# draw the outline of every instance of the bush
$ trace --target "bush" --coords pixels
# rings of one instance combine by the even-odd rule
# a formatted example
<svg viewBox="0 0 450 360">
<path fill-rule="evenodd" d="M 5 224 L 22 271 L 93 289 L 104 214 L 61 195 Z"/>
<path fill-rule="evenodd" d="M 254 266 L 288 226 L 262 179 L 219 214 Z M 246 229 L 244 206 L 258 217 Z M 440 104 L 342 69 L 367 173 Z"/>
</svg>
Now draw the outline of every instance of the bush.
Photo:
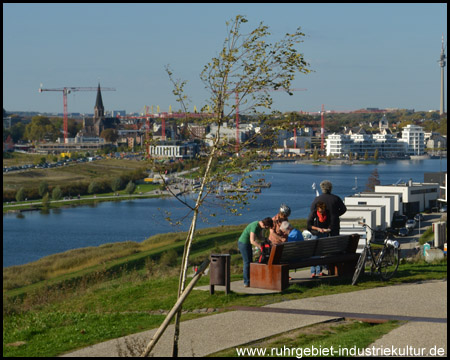
<svg viewBox="0 0 450 360">
<path fill-rule="evenodd" d="M 57 186 L 53 189 L 52 194 L 52 200 L 60 200 L 62 197 L 62 191 L 60 187 L 58 186 Z"/>
<path fill-rule="evenodd" d="M 136 185 L 131 181 L 130 180 L 125 189 L 125 191 L 126 193 L 130 195 L 134 193 L 136 189 Z"/>
<path fill-rule="evenodd" d="M 420 236 L 419 240 L 419 244 L 422 245 L 428 242 L 433 240 L 433 236 L 434 236 L 433 232 L 432 227 L 430 227 L 426 229 L 424 233 Z"/>
<path fill-rule="evenodd" d="M 122 188 L 122 181 L 120 177 L 116 177 L 118 178 L 114 178 L 111 182 L 111 188 L 113 192 L 116 192 Z"/>
<path fill-rule="evenodd" d="M 74 196 L 80 194 L 80 195 L 84 195 L 88 194 L 88 188 L 89 184 L 85 182 L 79 182 L 77 183 L 69 184 L 62 187 L 61 190 L 62 190 L 63 196 Z"/>
<path fill-rule="evenodd" d="M 15 200 L 16 192 L 15 190 L 4 190 L 3 193 L 3 202 L 10 202 Z"/>
<path fill-rule="evenodd" d="M 177 260 L 178 256 L 176 251 L 173 249 L 163 253 L 159 261 L 160 266 L 161 266 L 167 267 L 174 266 L 177 264 Z"/>
<path fill-rule="evenodd" d="M 49 194 L 47 191 L 47 194 L 46 192 L 42 198 L 42 205 L 43 209 L 48 209 L 50 204 Z"/>
<path fill-rule="evenodd" d="M 94 194 L 98 193 L 100 188 L 99 184 L 95 181 L 92 181 L 89 185 L 88 189 L 88 193 L 90 194 Z"/>
<path fill-rule="evenodd" d="M 21 202 L 19 201 L 24 201 L 25 199 L 25 192 L 23 187 L 22 187 L 17 191 L 16 196 L 16 201 Z"/>
<path fill-rule="evenodd" d="M 40 196 L 43 197 L 47 192 L 48 194 L 49 188 L 48 183 L 46 181 L 42 181 L 39 185 L 38 191 Z"/>
</svg>

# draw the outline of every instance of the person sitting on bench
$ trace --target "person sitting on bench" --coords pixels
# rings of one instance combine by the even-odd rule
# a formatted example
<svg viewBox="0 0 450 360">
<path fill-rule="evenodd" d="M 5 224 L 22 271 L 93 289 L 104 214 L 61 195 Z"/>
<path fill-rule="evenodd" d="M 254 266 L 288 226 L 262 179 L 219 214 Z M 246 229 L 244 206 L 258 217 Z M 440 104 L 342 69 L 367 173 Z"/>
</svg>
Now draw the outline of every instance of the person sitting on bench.
<svg viewBox="0 0 450 360">
<path fill-rule="evenodd" d="M 298 230 L 292 227 L 288 221 L 283 221 L 280 226 L 280 230 L 286 234 L 287 238 L 286 242 L 300 241 L 304 241 L 304 239 L 302 233 Z"/>
<path fill-rule="evenodd" d="M 330 223 L 331 219 L 330 212 L 328 211 L 325 203 L 321 201 L 316 203 L 316 208 L 310 214 L 307 220 L 307 228 L 315 238 L 320 238 L 329 236 L 331 231 L 330 227 Z M 323 276 L 322 267 L 319 265 L 311 267 L 311 277 L 319 276 Z"/>
</svg>

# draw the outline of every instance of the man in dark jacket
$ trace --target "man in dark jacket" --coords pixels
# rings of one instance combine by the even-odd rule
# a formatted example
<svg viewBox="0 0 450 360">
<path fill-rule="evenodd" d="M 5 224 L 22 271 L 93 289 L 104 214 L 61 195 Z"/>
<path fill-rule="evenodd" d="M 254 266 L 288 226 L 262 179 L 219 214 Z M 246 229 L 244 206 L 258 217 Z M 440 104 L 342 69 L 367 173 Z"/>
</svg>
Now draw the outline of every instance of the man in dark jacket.
<svg viewBox="0 0 450 360">
<path fill-rule="evenodd" d="M 311 206 L 311 212 L 315 210 L 317 202 L 321 201 L 325 203 L 330 215 L 330 230 L 331 228 L 330 236 L 339 235 L 340 227 L 340 221 L 339 217 L 345 213 L 347 209 L 340 197 L 331 193 L 332 186 L 331 181 L 325 180 L 320 183 L 320 187 L 322 191 L 322 194 L 315 198 Z"/>
</svg>

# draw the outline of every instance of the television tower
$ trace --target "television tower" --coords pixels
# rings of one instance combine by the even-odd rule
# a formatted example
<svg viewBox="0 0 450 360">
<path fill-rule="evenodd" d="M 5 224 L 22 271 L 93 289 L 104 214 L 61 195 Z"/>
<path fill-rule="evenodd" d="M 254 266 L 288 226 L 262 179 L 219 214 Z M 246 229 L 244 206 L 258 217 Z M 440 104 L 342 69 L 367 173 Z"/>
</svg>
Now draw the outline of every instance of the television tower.
<svg viewBox="0 0 450 360">
<path fill-rule="evenodd" d="M 442 34 L 442 45 L 440 57 L 439 64 L 441 68 L 441 88 L 440 107 L 440 115 L 443 115 L 445 111 L 444 100 L 444 68 L 446 65 L 446 59 L 444 43 L 444 37 Z"/>
</svg>

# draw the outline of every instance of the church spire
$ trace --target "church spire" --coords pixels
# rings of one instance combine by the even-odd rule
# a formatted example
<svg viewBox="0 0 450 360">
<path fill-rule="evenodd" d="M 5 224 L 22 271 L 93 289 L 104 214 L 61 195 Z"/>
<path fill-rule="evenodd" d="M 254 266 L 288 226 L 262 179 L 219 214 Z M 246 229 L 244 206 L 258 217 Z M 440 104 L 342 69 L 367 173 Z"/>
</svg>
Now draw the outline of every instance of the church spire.
<svg viewBox="0 0 450 360">
<path fill-rule="evenodd" d="M 98 84 L 98 88 L 96 102 L 94 109 L 94 117 L 97 118 L 103 118 L 104 116 L 104 108 L 102 100 L 101 92 L 100 88 L 100 84 Z"/>
</svg>

